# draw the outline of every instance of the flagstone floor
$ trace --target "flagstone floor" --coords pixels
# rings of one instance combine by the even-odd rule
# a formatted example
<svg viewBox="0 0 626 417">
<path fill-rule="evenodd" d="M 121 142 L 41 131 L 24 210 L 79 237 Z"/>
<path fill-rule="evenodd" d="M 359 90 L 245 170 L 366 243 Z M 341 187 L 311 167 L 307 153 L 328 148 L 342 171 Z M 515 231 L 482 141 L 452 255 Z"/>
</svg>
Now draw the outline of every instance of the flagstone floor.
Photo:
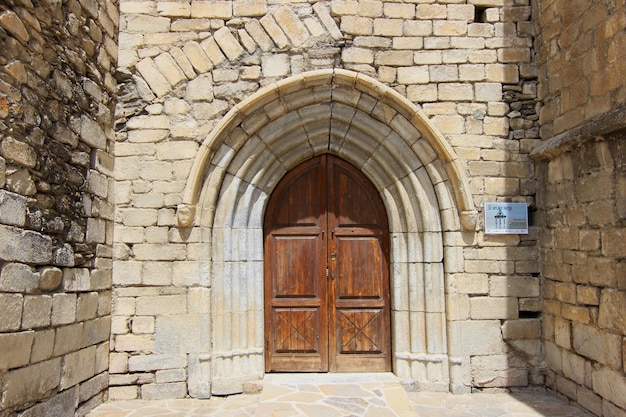
<svg viewBox="0 0 626 417">
<path fill-rule="evenodd" d="M 511 394 L 504 393 L 490 394 L 485 393 L 456 395 L 445 393 L 421 392 L 406 392 L 392 374 L 271 374 L 264 377 L 262 394 L 244 394 L 200 400 L 196 399 L 111 401 L 96 408 L 86 417 L 197 417 L 204 416 L 227 417 L 451 417 L 592 417 L 591 415 L 540 388 L 514 390 Z"/>
</svg>

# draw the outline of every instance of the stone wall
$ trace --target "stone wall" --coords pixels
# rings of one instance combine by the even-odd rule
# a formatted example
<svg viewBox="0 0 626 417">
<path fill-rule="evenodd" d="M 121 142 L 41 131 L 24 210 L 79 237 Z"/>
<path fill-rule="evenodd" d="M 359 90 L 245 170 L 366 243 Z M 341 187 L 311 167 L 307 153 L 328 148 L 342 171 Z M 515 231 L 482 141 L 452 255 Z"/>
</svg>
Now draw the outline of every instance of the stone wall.
<svg viewBox="0 0 626 417">
<path fill-rule="evenodd" d="M 537 202 L 540 209 L 540 252 L 544 293 L 544 332 L 548 386 L 599 416 L 623 416 L 626 412 L 626 327 L 623 319 L 626 306 L 626 244 L 626 135 L 626 111 L 624 104 L 626 93 L 623 70 L 626 59 L 626 8 L 623 1 L 558 1 L 540 0 L 536 5 L 538 36 L 536 41 L 541 97 L 544 105 L 541 111 L 541 135 L 544 142 L 532 152 L 537 161 Z"/>
<path fill-rule="evenodd" d="M 0 6 L 0 391 L 0 416 L 63 416 L 83 415 L 105 400 L 108 381 L 112 259 L 113 191 L 112 125 L 115 102 L 116 81 L 112 76 L 117 60 L 117 3 L 110 1 L 54 1 L 6 0 Z"/>
<path fill-rule="evenodd" d="M 237 230 L 234 226 L 261 212 L 267 193 L 289 166 L 281 164 L 272 180 L 254 190 L 255 202 L 243 191 L 241 203 L 250 205 L 248 211 L 219 202 L 240 196 L 232 184 L 255 183 L 232 166 L 257 157 L 250 147 L 258 146 L 260 153 L 279 155 L 253 132 L 275 120 L 310 120 L 309 132 L 319 128 L 310 108 L 289 112 L 324 89 L 306 86 L 312 70 L 343 69 L 370 76 L 368 96 L 354 84 L 349 92 L 337 83 L 336 115 L 352 114 L 341 100 L 362 99 L 351 111 L 366 111 L 383 138 L 385 126 L 399 110 L 387 108 L 388 87 L 419 107 L 426 117 L 422 133 L 444 138 L 441 147 L 453 149 L 448 160 L 437 160 L 435 150 L 426 147 L 410 165 L 431 164 L 413 174 L 430 179 L 434 223 L 422 225 L 413 246 L 393 243 L 394 265 L 392 281 L 416 283 L 413 291 L 443 291 L 435 311 L 412 311 L 403 289 L 395 288 L 395 372 L 420 388 L 464 390 L 543 384 L 538 267 L 536 249 L 537 229 L 532 225 L 530 235 L 485 236 L 482 232 L 464 232 L 460 227 L 458 201 L 442 199 L 457 187 L 436 168 L 453 160 L 468 183 L 471 204 L 480 210 L 484 201 L 524 201 L 534 208 L 534 171 L 528 155 L 538 141 L 536 102 L 536 70 L 532 60 L 533 29 L 529 0 L 489 0 L 409 2 L 371 1 L 121 1 L 119 70 L 121 78 L 115 152 L 116 202 L 110 396 L 115 399 L 198 396 L 241 391 L 241 381 L 263 376 L 262 307 L 242 290 L 257 282 L 262 261 L 262 229 Z M 299 95 L 275 83 L 306 72 L 301 84 L 312 91 Z M 198 216 L 193 216 L 195 207 L 184 206 L 193 215 L 180 228 L 176 221 L 176 207 L 189 199 L 198 202 Z M 224 138 L 215 136 L 239 116 L 242 120 Z M 268 101 L 275 96 L 293 94 L 295 104 Z M 271 92 L 240 108 L 234 107 L 252 95 Z M 394 164 L 399 165 L 404 153 L 397 147 Z M 230 378 L 239 382 L 223 385 L 214 382 Z M 208 196 L 220 194 L 217 208 Z M 188 181 L 194 165 L 201 172 Z M 434 289 L 424 274 L 433 274 Z M 268 99 L 263 111 L 253 111 Z M 436 239 L 423 232 L 434 230 Z M 186 190 L 199 193 L 191 199 Z M 220 139 L 225 145 L 212 148 Z M 409 236 L 402 229 L 397 237 Z M 424 314 L 433 320 L 420 321 Z"/>
</svg>

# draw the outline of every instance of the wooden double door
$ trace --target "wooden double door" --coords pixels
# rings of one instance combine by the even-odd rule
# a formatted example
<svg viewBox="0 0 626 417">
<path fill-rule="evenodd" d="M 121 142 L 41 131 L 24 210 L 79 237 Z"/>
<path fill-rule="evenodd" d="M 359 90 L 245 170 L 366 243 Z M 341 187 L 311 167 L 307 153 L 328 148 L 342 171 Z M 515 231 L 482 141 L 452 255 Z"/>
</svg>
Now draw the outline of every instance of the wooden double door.
<svg viewBox="0 0 626 417">
<path fill-rule="evenodd" d="M 331 155 L 323 155 L 310 160 L 295 168 L 282 179 L 270 198 L 264 224 L 264 241 L 266 372 L 367 372 L 391 370 L 389 278 L 389 238 L 387 217 L 378 192 L 364 175 L 349 163 Z"/>
</svg>

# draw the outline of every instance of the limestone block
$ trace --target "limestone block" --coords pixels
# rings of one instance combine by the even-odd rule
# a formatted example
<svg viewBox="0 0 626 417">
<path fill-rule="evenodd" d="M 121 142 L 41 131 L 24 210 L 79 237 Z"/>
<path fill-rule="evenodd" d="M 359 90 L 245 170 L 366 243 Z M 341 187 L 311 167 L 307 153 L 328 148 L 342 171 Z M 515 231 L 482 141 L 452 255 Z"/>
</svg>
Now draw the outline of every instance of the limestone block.
<svg viewBox="0 0 626 417">
<path fill-rule="evenodd" d="M 447 15 L 447 9 L 445 5 L 431 4 L 419 4 L 416 8 L 416 15 L 418 19 L 430 20 L 431 19 L 446 19 Z"/>
<path fill-rule="evenodd" d="M 87 380 L 95 375 L 95 360 L 96 346 L 90 346 L 90 347 L 65 355 L 63 363 L 63 367 L 61 375 L 60 389 L 65 389 L 75 385 L 80 382 Z"/>
<path fill-rule="evenodd" d="M 471 4 L 451 4 L 447 6 L 447 20 L 464 20 L 470 22 L 474 21 L 475 17 L 475 6 Z"/>
<path fill-rule="evenodd" d="M 6 373 L 3 379 L 3 391 L 2 404 L 3 408 L 7 409 L 17 405 L 36 401 L 43 398 L 43 396 L 51 390 L 57 388 L 60 382 L 61 376 L 61 358 L 55 358 L 50 360 L 14 370 Z"/>
<path fill-rule="evenodd" d="M 223 52 L 229 60 L 233 61 L 238 59 L 244 52 L 243 48 L 231 32 L 229 28 L 223 27 L 214 33 L 214 38 L 217 43 Z M 214 64 L 218 64 L 212 58 L 211 60 Z M 208 57 L 211 58 L 211 55 Z"/>
<path fill-rule="evenodd" d="M 283 31 L 278 25 L 272 16 L 273 15 L 267 15 L 260 19 L 260 23 L 276 45 L 280 48 L 286 48 L 289 44 L 289 40 L 286 36 Z"/>
<path fill-rule="evenodd" d="M 111 352 L 109 359 L 109 372 L 113 374 L 125 373 L 128 372 L 128 354 L 124 352 Z"/>
<path fill-rule="evenodd" d="M 473 99 L 474 93 L 472 85 L 467 83 L 447 83 L 439 85 L 439 99 L 443 101 L 469 101 Z"/>
<path fill-rule="evenodd" d="M 171 86 L 167 79 L 159 70 L 159 69 L 155 63 L 151 58 L 145 58 L 136 64 L 137 69 L 143 78 L 148 84 L 153 92 L 159 97 L 163 96 L 171 91 Z"/>
<path fill-rule="evenodd" d="M 127 209 L 123 209 L 120 214 L 123 222 L 125 226 L 134 227 L 147 227 L 156 225 L 157 219 L 157 210 L 153 209 L 136 209 L 131 208 Z"/>
<path fill-rule="evenodd" d="M 594 391 L 623 409 L 626 409 L 626 379 L 622 373 L 605 367 L 599 367 L 594 370 L 592 374 L 593 387 Z"/>
<path fill-rule="evenodd" d="M 81 348 L 83 329 L 83 323 L 77 323 L 57 328 L 54 345 L 53 356 L 60 356 L 70 352 L 76 351 Z"/>
<path fill-rule="evenodd" d="M 375 62 L 377 65 L 398 66 L 409 66 L 413 65 L 414 61 L 413 51 L 384 51 L 382 52 L 377 52 Z"/>
<path fill-rule="evenodd" d="M 211 398 L 211 362 L 205 359 L 203 355 L 199 355 L 189 354 L 188 373 L 188 382 L 189 395 L 194 398 Z"/>
<path fill-rule="evenodd" d="M 230 19 L 233 15 L 233 1 L 225 1 L 214 0 L 210 1 L 191 1 L 191 17 L 195 18 Z"/>
<path fill-rule="evenodd" d="M 29 168 L 35 168 L 37 161 L 37 156 L 33 148 L 27 143 L 17 140 L 9 136 L 4 138 L 0 144 L 0 154 L 7 160 Z"/>
<path fill-rule="evenodd" d="M 373 27 L 374 19 L 364 17 L 352 16 L 343 16 L 341 19 L 340 29 L 342 33 L 358 36 L 369 36 L 373 35 Z"/>
<path fill-rule="evenodd" d="M 5 243 L 0 248 L 0 258 L 6 261 L 14 261 L 32 264 L 45 264 L 51 261 L 52 257 L 52 243 L 50 238 L 36 232 L 23 230 L 8 226 L 0 225 L 0 241 Z"/>
<path fill-rule="evenodd" d="M 34 196 L 37 192 L 34 180 L 30 173 L 27 169 L 19 169 L 15 171 L 9 171 L 6 175 L 6 183 L 7 189 L 15 193 L 21 194 L 27 196 Z"/>
<path fill-rule="evenodd" d="M 427 66 L 413 66 L 409 67 L 401 67 L 397 69 L 397 79 L 399 83 L 404 84 L 427 84 L 429 81 L 429 72 Z"/>
<path fill-rule="evenodd" d="M 185 315 L 170 315 L 157 317 L 156 324 L 156 332 L 155 336 L 157 353 L 201 353 L 206 352 L 208 346 L 210 345 L 209 334 L 205 329 L 209 328 L 209 315 L 183 314 Z"/>
<path fill-rule="evenodd" d="M 436 84 L 427 84 L 423 85 L 409 85 L 407 89 L 407 98 L 414 102 L 429 102 L 436 101 L 438 97 L 437 86 Z"/>
<path fill-rule="evenodd" d="M 456 285 L 458 292 L 466 294 L 484 294 L 486 295 L 489 291 L 489 280 L 487 274 L 456 274 L 455 279 Z"/>
<path fill-rule="evenodd" d="M 503 387 L 528 386 L 528 372 L 526 369 L 522 369 L 510 368 L 512 369 L 494 371 L 488 370 L 474 370 L 473 375 L 473 385 L 481 387 Z"/>
<path fill-rule="evenodd" d="M 294 46 L 300 46 L 309 39 L 310 35 L 304 24 L 289 7 L 283 6 L 274 11 L 273 16 L 277 23 Z"/>
<path fill-rule="evenodd" d="M 493 354 L 503 353 L 503 348 L 501 330 L 499 320 L 473 320 L 469 321 L 458 321 L 449 323 L 450 328 L 451 350 L 452 355 L 466 356 L 479 355 L 489 352 Z"/>
<path fill-rule="evenodd" d="M 91 319 L 96 316 L 98 305 L 98 293 L 94 292 L 90 292 L 88 293 L 81 293 L 78 297 L 76 311 L 76 321 L 82 321 Z"/>
<path fill-rule="evenodd" d="M 462 116 L 454 115 L 440 115 L 438 116 L 434 116 L 432 120 L 437 127 L 442 133 L 447 134 L 457 134 L 465 132 L 465 121 Z M 432 77 L 432 71 L 431 74 Z"/>
<path fill-rule="evenodd" d="M 154 355 L 139 355 L 128 357 L 128 371 L 133 372 L 147 372 L 168 369 L 184 369 L 187 365 L 187 355 L 183 354 L 160 354 Z"/>
<path fill-rule="evenodd" d="M 433 34 L 436 36 L 463 36 L 467 34 L 468 25 L 466 21 L 441 20 L 437 20 L 433 22 Z"/>
<path fill-rule="evenodd" d="M 261 66 L 264 77 L 282 77 L 288 75 L 290 71 L 290 65 L 289 56 L 286 54 L 264 54 L 261 59 Z"/>
<path fill-rule="evenodd" d="M 169 2 L 158 2 L 156 8 L 157 14 L 162 16 L 173 17 L 191 17 L 191 5 L 187 3 L 175 2 Z"/>
<path fill-rule="evenodd" d="M 28 329 L 48 326 L 51 320 L 52 298 L 53 297 L 46 295 L 36 296 L 28 296 L 24 297 L 24 310 L 22 318 L 22 329 Z"/>
<path fill-rule="evenodd" d="M 39 280 L 40 275 L 35 272 L 33 268 L 27 265 L 19 263 L 8 263 L 3 266 L 0 275 L 0 291 L 7 292 L 31 293 L 38 288 Z"/>
<path fill-rule="evenodd" d="M 375 18 L 373 24 L 373 35 L 376 36 L 399 37 L 403 35 L 404 21 L 401 19 L 395 19 Z"/>
<path fill-rule="evenodd" d="M 486 79 L 485 66 L 482 64 L 468 64 L 464 65 L 460 65 L 459 70 L 459 74 L 460 78 L 469 81 L 482 81 Z"/>
<path fill-rule="evenodd" d="M 176 86 L 181 82 L 187 79 L 186 75 L 183 71 L 178 65 L 175 59 L 168 53 L 162 53 L 155 58 L 154 62 L 156 66 L 160 72 L 167 80 L 172 86 Z"/>
<path fill-rule="evenodd" d="M 458 67 L 455 65 L 434 65 L 429 68 L 430 74 L 430 82 L 451 82 L 459 80 L 458 73 Z"/>
<path fill-rule="evenodd" d="M 141 385 L 141 396 L 143 400 L 160 399 L 185 398 L 187 394 L 187 387 L 185 382 L 175 382 L 177 383 L 151 384 Z"/>
<path fill-rule="evenodd" d="M 79 401 L 82 402 L 86 401 L 101 392 L 108 388 L 108 373 L 105 372 L 95 376 L 92 378 L 80 384 L 79 389 Z"/>
<path fill-rule="evenodd" d="M 530 277 L 508 276 L 494 276 L 490 278 L 490 295 L 497 297 L 539 297 L 540 293 L 540 283 L 538 278 Z"/>
<path fill-rule="evenodd" d="M 36 331 L 35 333 L 31 353 L 31 357 L 30 359 L 31 363 L 34 363 L 49 359 L 52 355 L 54 347 L 55 332 L 54 329 L 46 329 L 48 330 Z"/>
<path fill-rule="evenodd" d="M 511 297 L 473 297 L 471 300 L 471 311 L 470 309 L 471 318 L 476 320 L 491 319 L 516 319 L 518 316 L 518 302 L 517 298 Z"/>
<path fill-rule="evenodd" d="M 139 316 L 132 318 L 132 326 L 131 328 L 133 333 L 138 334 L 150 334 L 154 333 L 155 327 L 155 321 L 154 317 L 150 316 Z"/>
<path fill-rule="evenodd" d="M 343 35 L 341 31 L 337 26 L 333 18 L 330 13 L 330 11 L 326 5 L 321 2 L 318 2 L 313 5 L 313 10 L 322 23 L 326 29 L 331 35 L 335 40 L 342 39 Z"/>
<path fill-rule="evenodd" d="M 156 383 L 159 384 L 169 383 L 176 382 L 182 382 L 186 380 L 186 371 L 183 369 L 171 369 L 169 370 L 158 370 L 156 373 Z"/>
<path fill-rule="evenodd" d="M 118 400 L 122 401 L 123 400 L 130 400 L 138 398 L 138 394 L 139 388 L 138 386 L 110 386 L 109 389 L 109 400 L 115 401 Z"/>
<path fill-rule="evenodd" d="M 3 352 L 0 356 L 0 369 L 6 370 L 23 366 L 29 363 L 35 332 L 33 331 L 27 331 L 16 333 L 0 334 L 0 352 Z"/>
<path fill-rule="evenodd" d="M 142 15 L 133 15 L 127 17 L 126 31 L 133 33 L 165 33 L 169 31 L 170 27 L 170 19 L 166 17 Z"/>
<path fill-rule="evenodd" d="M 374 53 L 371 49 L 353 47 L 351 48 L 347 48 L 342 51 L 342 60 L 347 63 L 355 63 L 372 64 L 374 61 Z"/>
<path fill-rule="evenodd" d="M 187 89 L 185 95 L 185 99 L 189 101 L 209 101 L 213 100 L 213 85 L 212 80 L 210 75 L 201 75 L 196 78 L 188 83 Z"/>
<path fill-rule="evenodd" d="M 63 271 L 63 289 L 66 291 L 87 291 L 91 289 L 91 279 L 89 270 L 86 268 L 64 268 Z"/>
<path fill-rule="evenodd" d="M 199 74 L 203 74 L 209 72 L 213 67 L 213 63 L 209 59 L 201 46 L 196 42 L 188 42 L 183 46 L 182 50 L 189 61 L 195 70 Z"/>
<path fill-rule="evenodd" d="M 253 40 L 258 44 L 261 49 L 265 52 L 269 51 L 273 47 L 273 43 L 269 35 L 265 31 L 261 25 L 258 20 L 251 20 L 245 23 L 245 29 Z"/>
<path fill-rule="evenodd" d="M 626 335 L 626 317 L 624 317 L 624 311 L 626 311 L 626 292 L 612 289 L 603 289 L 601 294 L 599 315 L 598 324 L 603 328 L 613 330 L 623 335 Z"/>
<path fill-rule="evenodd" d="M 502 100 L 502 85 L 499 83 L 475 83 L 475 98 L 477 101 L 490 102 L 497 102 Z"/>
<path fill-rule="evenodd" d="M 573 323 L 573 346 L 576 353 L 596 361 L 603 365 L 612 367 L 614 369 L 620 369 L 622 364 L 621 357 L 621 337 L 598 328 L 580 323 Z"/>
<path fill-rule="evenodd" d="M 114 346 L 116 352 L 153 352 L 155 345 L 154 341 L 150 335 L 140 335 L 127 334 L 116 336 Z"/>
<path fill-rule="evenodd" d="M 518 178 L 485 178 L 485 193 L 492 195 L 503 195 L 514 196 L 519 195 L 520 184 Z"/>
<path fill-rule="evenodd" d="M 253 17 L 262 16 L 267 13 L 267 4 L 266 0 L 243 0 L 243 1 L 232 2 L 233 8 L 233 15 L 237 17 Z"/>
<path fill-rule="evenodd" d="M 137 298 L 136 303 L 136 315 L 157 315 L 182 314 L 186 313 L 186 295 L 164 295 L 162 296 L 146 296 Z"/>
<path fill-rule="evenodd" d="M 169 50 L 169 53 L 175 61 L 177 65 L 183 72 L 186 78 L 192 79 L 197 75 L 192 64 L 189 59 L 181 48 L 177 47 L 174 47 Z"/>
<path fill-rule="evenodd" d="M 529 48 L 503 48 L 498 50 L 498 61 L 502 63 L 526 63 L 531 61 L 531 56 Z"/>
<path fill-rule="evenodd" d="M 505 321 L 502 327 L 503 338 L 506 340 L 515 339 L 539 339 L 541 336 L 541 321 L 538 319 L 519 319 L 517 320 L 509 320 Z"/>
<path fill-rule="evenodd" d="M 76 320 L 76 294 L 70 293 L 57 293 L 52 296 L 52 309 L 51 324 L 55 326 L 72 323 Z"/>
</svg>

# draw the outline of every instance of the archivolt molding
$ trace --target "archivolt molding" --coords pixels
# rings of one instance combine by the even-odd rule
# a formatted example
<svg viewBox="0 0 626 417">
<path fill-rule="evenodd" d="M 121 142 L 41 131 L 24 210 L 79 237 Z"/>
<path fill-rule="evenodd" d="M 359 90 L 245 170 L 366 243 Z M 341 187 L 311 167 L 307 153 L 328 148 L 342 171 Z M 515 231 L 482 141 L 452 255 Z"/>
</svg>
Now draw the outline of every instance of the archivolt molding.
<svg viewBox="0 0 626 417">
<path fill-rule="evenodd" d="M 381 190 L 389 178 L 404 179 L 409 171 L 419 169 L 415 162 L 423 164 L 434 187 L 444 183 L 450 188 L 456 201 L 451 208 L 458 212 L 461 227 L 465 231 L 475 231 L 478 217 L 462 164 L 449 144 L 420 108 L 394 90 L 368 76 L 343 69 L 327 69 L 303 73 L 264 87 L 229 111 L 203 142 L 194 161 L 177 214 L 179 226 L 190 227 L 197 221 L 197 206 L 206 181 L 216 181 L 214 192 L 208 191 L 204 206 L 214 209 L 219 193 L 219 184 L 242 147 L 256 144 L 257 148 L 245 154 L 254 156 L 258 152 L 268 151 L 280 161 L 282 166 L 276 168 L 284 172 L 306 159 L 301 153 L 310 153 L 309 157 L 326 152 L 334 153 L 348 160 L 363 170 Z M 384 163 L 371 164 L 372 146 L 380 146 L 375 152 L 389 152 L 389 158 L 378 159 Z M 308 140 L 308 149 L 302 149 L 303 144 L 296 139 L 297 135 Z M 253 181 L 256 174 L 248 169 L 247 179 Z M 205 225 L 213 223 L 212 213 L 208 213 Z M 208 178 L 210 170 L 214 174 L 219 172 L 218 178 Z M 446 193 L 438 192 L 435 198 L 441 200 Z M 440 207 L 445 208 L 447 202 L 437 201 Z M 358 133 L 369 139 L 359 141 Z M 380 143 L 371 142 L 375 136 Z M 285 149 L 291 145 L 297 149 Z M 385 173 L 380 170 L 395 171 Z"/>
</svg>

